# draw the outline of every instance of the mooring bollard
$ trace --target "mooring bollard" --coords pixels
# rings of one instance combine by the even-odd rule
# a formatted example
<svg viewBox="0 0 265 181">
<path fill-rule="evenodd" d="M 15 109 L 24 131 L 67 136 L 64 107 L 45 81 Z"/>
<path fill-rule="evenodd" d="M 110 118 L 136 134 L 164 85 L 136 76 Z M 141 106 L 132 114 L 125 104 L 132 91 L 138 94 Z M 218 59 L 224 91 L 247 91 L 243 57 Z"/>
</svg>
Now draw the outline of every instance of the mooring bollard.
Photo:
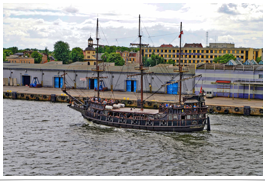
<svg viewBox="0 0 265 181">
<path fill-rule="evenodd" d="M 51 94 L 51 102 L 56 102 L 56 94 Z"/>
<path fill-rule="evenodd" d="M 210 131 L 210 119 L 211 118 L 207 117 L 207 131 Z"/>
</svg>

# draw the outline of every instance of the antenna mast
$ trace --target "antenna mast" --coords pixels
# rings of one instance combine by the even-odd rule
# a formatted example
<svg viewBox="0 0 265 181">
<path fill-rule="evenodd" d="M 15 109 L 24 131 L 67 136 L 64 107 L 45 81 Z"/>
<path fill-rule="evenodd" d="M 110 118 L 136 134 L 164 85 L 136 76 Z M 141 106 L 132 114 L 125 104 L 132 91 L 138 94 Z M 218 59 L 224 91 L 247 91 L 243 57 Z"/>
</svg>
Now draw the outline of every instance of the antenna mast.
<svg viewBox="0 0 265 181">
<path fill-rule="evenodd" d="M 182 79 L 182 67 L 180 63 L 181 61 L 182 52 L 181 51 L 181 40 L 182 26 L 182 21 L 180 24 L 180 47 L 179 62 L 179 68 L 180 80 Z M 180 87 L 179 85 L 179 103 L 181 106 L 181 91 L 182 85 L 181 87 L 182 83 L 181 80 L 179 83 Z"/>
<path fill-rule="evenodd" d="M 208 32 L 206 32 L 206 47 L 207 49 L 208 41 Z"/>
<path fill-rule="evenodd" d="M 143 65 L 141 57 L 141 42 L 140 27 L 140 14 L 139 17 L 139 33 L 140 43 L 139 58 L 139 62 L 141 73 L 141 110 L 143 110 Z"/>
<path fill-rule="evenodd" d="M 97 95 L 99 101 L 99 72 L 98 57 L 98 45 L 99 47 L 98 42 L 99 42 L 98 33 L 98 17 L 97 19 L 97 24 L 96 33 L 97 47 L 96 61 L 96 65 L 97 77 Z"/>
</svg>

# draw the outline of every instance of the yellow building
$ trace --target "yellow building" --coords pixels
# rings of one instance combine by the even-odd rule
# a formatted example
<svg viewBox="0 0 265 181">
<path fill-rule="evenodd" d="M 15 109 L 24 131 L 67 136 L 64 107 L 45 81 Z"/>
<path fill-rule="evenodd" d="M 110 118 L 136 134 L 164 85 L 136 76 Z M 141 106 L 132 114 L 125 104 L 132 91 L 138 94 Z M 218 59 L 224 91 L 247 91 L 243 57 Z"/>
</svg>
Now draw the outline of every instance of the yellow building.
<svg viewBox="0 0 265 181">
<path fill-rule="evenodd" d="M 262 49 L 246 48 L 204 48 L 185 47 L 181 48 L 183 54 L 181 59 L 181 63 L 185 66 L 191 65 L 199 63 L 213 63 L 213 61 L 215 57 L 219 57 L 226 54 L 232 54 L 236 57 L 240 58 L 243 63 L 247 60 L 252 60 L 252 59 L 256 60 L 257 58 L 262 56 Z M 143 50 L 143 56 L 151 57 L 151 53 L 157 54 L 162 57 L 167 61 L 170 59 L 174 60 L 177 64 L 179 61 L 179 47 L 144 47 Z"/>
<path fill-rule="evenodd" d="M 13 63 L 28 64 L 34 64 L 34 58 L 20 57 L 10 56 L 5 59 L 7 59 L 9 63 Z"/>
<path fill-rule="evenodd" d="M 88 46 L 84 51 L 84 61 L 88 62 L 88 65 L 96 65 L 96 52 L 94 47 L 93 46 L 93 39 L 90 37 L 88 40 Z M 98 55 L 98 59 L 99 63 L 102 61 L 101 57 L 102 56 Z"/>
</svg>

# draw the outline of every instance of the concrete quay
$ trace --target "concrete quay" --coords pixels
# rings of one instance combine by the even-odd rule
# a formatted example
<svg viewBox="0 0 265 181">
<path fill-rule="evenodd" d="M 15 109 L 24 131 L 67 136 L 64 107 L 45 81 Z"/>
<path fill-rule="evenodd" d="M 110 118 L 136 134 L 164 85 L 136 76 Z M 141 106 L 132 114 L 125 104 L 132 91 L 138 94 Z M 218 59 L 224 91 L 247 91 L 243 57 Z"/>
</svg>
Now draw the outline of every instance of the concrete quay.
<svg viewBox="0 0 265 181">
<path fill-rule="evenodd" d="M 215 97 L 216 98 L 206 98 L 206 105 L 210 108 L 207 110 L 211 113 L 239 114 L 244 115 L 245 106 L 250 106 L 250 115 L 256 115 L 263 116 L 263 100 L 254 99 L 248 100 L 247 99 Z M 69 102 L 69 97 L 62 92 L 61 89 L 55 88 L 48 88 L 44 87 L 40 88 L 33 88 L 25 86 L 3 86 L 3 97 L 5 98 L 20 99 L 41 101 L 64 102 Z M 124 92 L 120 92 L 114 91 L 113 94 L 110 90 L 105 92 L 100 92 L 100 97 L 104 99 L 114 99 L 127 105 L 125 106 L 137 107 L 137 98 L 140 99 L 140 93 Z M 164 94 L 156 94 L 151 97 L 145 101 L 144 108 L 158 108 L 160 103 L 172 103 L 178 101 L 178 95 Z M 81 89 L 69 89 L 68 92 L 75 97 L 83 101 L 83 97 L 89 97 L 96 96 L 97 92 L 93 90 Z M 150 96 L 152 93 L 144 93 L 144 99 Z"/>
</svg>

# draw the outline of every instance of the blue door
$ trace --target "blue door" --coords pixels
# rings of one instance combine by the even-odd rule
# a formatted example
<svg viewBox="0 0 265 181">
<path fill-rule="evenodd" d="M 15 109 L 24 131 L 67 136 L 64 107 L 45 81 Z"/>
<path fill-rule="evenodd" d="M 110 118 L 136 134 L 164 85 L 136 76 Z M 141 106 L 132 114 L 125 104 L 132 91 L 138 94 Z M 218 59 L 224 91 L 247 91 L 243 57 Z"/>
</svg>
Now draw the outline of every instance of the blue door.
<svg viewBox="0 0 265 181">
<path fill-rule="evenodd" d="M 98 89 L 97 88 L 97 79 L 94 79 L 94 88 Z"/>
<path fill-rule="evenodd" d="M 178 83 L 172 83 L 174 84 L 167 85 L 167 94 L 178 94 Z M 171 82 L 166 82 L 169 83 Z"/>
<path fill-rule="evenodd" d="M 172 84 L 168 85 L 167 86 L 167 94 L 172 94 L 172 90 L 173 86 Z M 166 82 L 169 83 L 171 82 Z"/>
<path fill-rule="evenodd" d="M 178 83 L 174 83 L 173 85 L 172 83 L 172 94 L 178 94 Z"/>
<path fill-rule="evenodd" d="M 59 77 L 54 77 L 54 86 L 55 88 L 59 88 Z"/>
<path fill-rule="evenodd" d="M 136 92 L 136 81 L 134 81 L 134 92 Z"/>
<path fill-rule="evenodd" d="M 92 80 L 94 83 L 94 80 L 93 79 L 89 79 L 89 89 L 93 89 L 92 86 Z M 93 85 L 93 87 L 94 87 L 94 86 Z"/>
<path fill-rule="evenodd" d="M 60 88 L 64 87 L 63 86 L 63 77 L 61 77 L 60 80 Z"/>
<path fill-rule="evenodd" d="M 126 90 L 127 92 L 131 92 L 131 80 L 126 80 Z"/>
</svg>

